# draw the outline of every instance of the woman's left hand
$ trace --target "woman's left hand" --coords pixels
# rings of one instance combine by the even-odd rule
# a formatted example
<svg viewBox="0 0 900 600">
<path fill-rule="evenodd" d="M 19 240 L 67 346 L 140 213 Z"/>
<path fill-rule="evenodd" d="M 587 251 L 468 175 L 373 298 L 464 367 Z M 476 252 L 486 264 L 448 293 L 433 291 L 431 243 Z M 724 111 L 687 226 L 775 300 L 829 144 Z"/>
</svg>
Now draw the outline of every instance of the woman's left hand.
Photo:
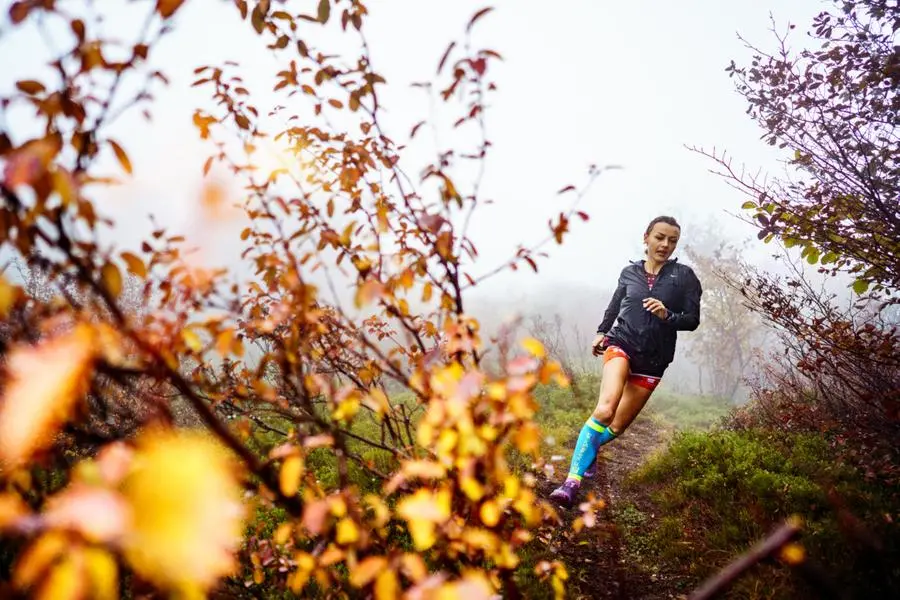
<svg viewBox="0 0 900 600">
<path fill-rule="evenodd" d="M 652 313 L 656 316 L 662 319 L 666 318 L 668 313 L 667 309 L 661 301 L 655 298 L 645 298 L 643 301 L 644 308 Z"/>
</svg>

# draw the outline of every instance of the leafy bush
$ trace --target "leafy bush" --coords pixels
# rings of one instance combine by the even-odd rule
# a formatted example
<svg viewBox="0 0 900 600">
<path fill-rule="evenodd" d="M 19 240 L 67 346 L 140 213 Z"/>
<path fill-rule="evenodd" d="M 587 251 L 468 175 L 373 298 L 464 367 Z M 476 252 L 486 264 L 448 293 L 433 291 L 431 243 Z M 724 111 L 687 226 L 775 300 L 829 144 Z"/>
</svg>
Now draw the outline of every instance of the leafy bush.
<svg viewBox="0 0 900 600">
<path fill-rule="evenodd" d="M 116 140 L 110 123 L 129 110 L 151 117 L 155 88 L 169 79 L 154 67 L 160 39 L 178 27 L 185 0 L 128 2 L 122 13 L 144 23 L 129 39 L 108 39 L 91 4 L 17 0 L 8 8 L 13 32 L 36 23 L 66 34 L 53 42 L 54 68 L 6 86 L 2 107 L 35 114 L 22 132 L 0 129 L 0 248 L 22 262 L 23 282 L 0 278 L 0 346 L 3 362 L 0 407 L 0 536 L 18 546 L 10 580 L 17 592 L 51 597 L 60 592 L 103 598 L 156 591 L 196 598 L 223 586 L 248 593 L 372 596 L 378 599 L 439 594 L 477 598 L 516 594 L 520 552 L 540 524 L 558 522 L 552 506 L 537 497 L 530 465 L 540 461 L 535 387 L 568 381 L 539 341 L 508 331 L 488 344 L 466 309 L 467 294 L 476 284 L 505 269 L 537 268 L 548 243 L 559 243 L 586 214 L 575 207 L 602 169 L 590 167 L 584 187 L 561 186 L 572 202 L 551 221 L 543 240 L 515 246 L 505 264 L 482 266 L 466 225 L 486 200 L 480 196 L 482 167 L 492 148 L 485 126 L 499 53 L 472 43 L 471 33 L 491 9 L 478 10 L 440 59 L 435 81 L 423 86 L 443 112 L 459 144 L 430 159 L 410 147 L 431 128 L 410 120 L 408 136 L 384 130 L 383 76 L 376 72 L 364 33 L 370 11 L 358 0 L 318 0 L 314 14 L 292 14 L 278 2 L 236 0 L 215 10 L 236 10 L 278 64 L 268 81 L 276 106 L 264 106 L 234 61 L 196 66 L 194 88 L 209 95 L 192 124 L 211 152 L 202 170 L 225 183 L 207 183 L 197 202 L 207 227 L 215 227 L 235 193 L 245 228 L 235 237 L 244 263 L 221 268 L 195 263 L 186 239 L 161 226 L 127 248 L 101 241 L 117 224 L 102 214 L 96 190 L 133 171 L 128 140 Z M 535 574 L 556 597 L 562 595 L 565 569 L 547 560 Z M 59 467 L 60 485 L 43 489 L 27 477 L 36 466 Z M 502 356 L 489 372 L 483 361 L 497 346 Z M 77 450 L 64 465 L 57 461 L 70 448 Z"/>
<path fill-rule="evenodd" d="M 826 567 L 840 589 L 852 590 L 854 597 L 888 597 L 887 589 L 900 590 L 900 550 L 898 525 L 894 517 L 900 508 L 900 497 L 894 492 L 868 482 L 860 472 L 838 460 L 832 445 L 821 434 L 791 434 L 755 430 L 747 431 L 686 432 L 677 434 L 670 447 L 629 477 L 628 486 L 649 486 L 659 520 L 628 528 L 643 545 L 644 554 L 653 548 L 662 564 L 688 575 L 693 584 L 714 572 L 771 530 L 775 524 L 794 514 L 804 519 L 803 541 L 810 557 Z M 814 597 L 782 567 L 764 567 L 738 581 L 734 597 Z M 859 542 L 859 537 L 847 537 L 847 523 L 857 519 L 878 536 L 884 546 L 877 561 Z"/>
</svg>

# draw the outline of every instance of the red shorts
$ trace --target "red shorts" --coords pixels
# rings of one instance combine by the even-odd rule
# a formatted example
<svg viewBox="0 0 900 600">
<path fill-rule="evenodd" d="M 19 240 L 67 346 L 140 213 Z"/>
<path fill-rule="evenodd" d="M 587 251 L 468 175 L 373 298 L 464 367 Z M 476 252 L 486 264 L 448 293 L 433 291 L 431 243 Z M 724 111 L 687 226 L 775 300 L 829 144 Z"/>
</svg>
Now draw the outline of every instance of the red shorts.
<svg viewBox="0 0 900 600">
<path fill-rule="evenodd" d="M 628 381 L 638 386 L 646 389 L 652 392 L 660 384 L 661 377 L 647 375 L 636 373 L 629 373 Z M 621 357 L 627 360 L 630 366 L 631 359 L 623 349 L 618 346 L 609 345 L 604 353 L 603 358 L 605 362 L 613 358 Z"/>
</svg>

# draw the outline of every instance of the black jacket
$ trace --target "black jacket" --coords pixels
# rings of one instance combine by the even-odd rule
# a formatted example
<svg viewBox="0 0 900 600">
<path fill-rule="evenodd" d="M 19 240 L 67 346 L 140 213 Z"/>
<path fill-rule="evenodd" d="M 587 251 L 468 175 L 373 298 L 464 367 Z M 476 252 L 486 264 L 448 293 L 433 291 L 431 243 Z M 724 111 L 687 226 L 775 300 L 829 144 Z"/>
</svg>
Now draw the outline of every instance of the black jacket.
<svg viewBox="0 0 900 600">
<path fill-rule="evenodd" d="M 673 361 L 678 330 L 694 331 L 699 326 L 702 289 L 700 281 L 689 266 L 678 263 L 676 259 L 671 259 L 660 269 L 651 292 L 648 286 L 643 260 L 632 261 L 620 272 L 617 288 L 596 332 L 606 334 L 609 344 L 618 345 L 637 361 L 662 370 Z M 669 311 L 667 319 L 661 319 L 645 309 L 641 301 L 648 297 L 659 299 Z"/>
</svg>

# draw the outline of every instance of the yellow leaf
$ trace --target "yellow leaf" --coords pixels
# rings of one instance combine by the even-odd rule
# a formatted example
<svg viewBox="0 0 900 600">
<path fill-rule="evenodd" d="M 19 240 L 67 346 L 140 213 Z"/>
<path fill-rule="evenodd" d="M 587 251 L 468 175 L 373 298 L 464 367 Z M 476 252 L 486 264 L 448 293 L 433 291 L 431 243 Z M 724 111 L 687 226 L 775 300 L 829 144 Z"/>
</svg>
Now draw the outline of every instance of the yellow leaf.
<svg viewBox="0 0 900 600">
<path fill-rule="evenodd" d="M 501 400 L 505 398 L 507 392 L 506 387 L 503 383 L 494 382 L 487 384 L 486 389 L 488 396 L 492 399 L 497 400 Z"/>
<path fill-rule="evenodd" d="M 85 580 L 81 562 L 82 557 L 78 554 L 72 554 L 70 549 L 68 555 L 63 557 L 58 563 L 53 566 L 45 580 L 42 584 L 36 597 L 37 600 L 79 600 L 84 596 Z"/>
<path fill-rule="evenodd" d="M 422 302 L 427 302 L 431 299 L 433 291 L 433 285 L 429 282 L 424 285 L 422 297 Z"/>
<path fill-rule="evenodd" d="M 495 500 L 488 500 L 481 504 L 479 513 L 482 523 L 488 527 L 493 527 L 497 525 L 499 521 L 501 512 Z"/>
<path fill-rule="evenodd" d="M 132 166 L 127 154 L 121 146 L 116 142 L 110 139 L 109 142 L 117 159 L 125 172 L 132 175 Z"/>
<path fill-rule="evenodd" d="M 463 476 L 460 480 L 460 488 L 469 499 L 473 501 L 478 501 L 484 496 L 484 488 L 474 477 L 468 476 Z"/>
<path fill-rule="evenodd" d="M 7 367 L 9 375 L 5 392 L 0 402 L 0 463 L 17 465 L 28 459 L 34 452 L 46 448 L 52 441 L 58 429 L 68 418 L 76 403 L 88 389 L 95 349 L 94 338 L 89 327 L 81 325 L 70 332 L 32 347 L 22 346 L 16 347 L 8 354 Z"/>
<path fill-rule="evenodd" d="M 297 565 L 297 569 L 288 582 L 289 587 L 294 594 L 299 594 L 309 580 L 309 577 L 315 567 L 315 559 L 309 554 L 305 552 L 300 552 L 295 555 L 295 561 Z"/>
<path fill-rule="evenodd" d="M 333 496 L 328 500 L 329 509 L 332 514 L 337 517 L 344 517 L 347 513 L 347 504 L 343 497 L 339 496 Z"/>
<path fill-rule="evenodd" d="M 84 553 L 84 565 L 92 593 L 90 597 L 99 600 L 114 600 L 119 597 L 118 588 L 118 575 L 116 562 L 112 556 L 104 550 L 97 548 L 85 548 Z"/>
<path fill-rule="evenodd" d="M 157 0 L 157 10 L 163 18 L 171 17 L 180 7 L 183 4 L 184 0 Z"/>
<path fill-rule="evenodd" d="M 124 252 L 120 255 L 127 265 L 129 272 L 141 278 L 145 278 L 147 275 L 147 270 L 142 260 L 134 254 L 129 252 Z"/>
<path fill-rule="evenodd" d="M 244 509 L 241 502 L 242 490 L 236 479 L 231 457 L 217 441 L 201 432 L 184 430 L 178 431 L 152 430 L 139 438 L 131 472 L 122 483 L 123 492 L 132 509 L 134 518 L 132 531 L 124 539 L 122 545 L 126 559 L 139 575 L 161 587 L 187 594 L 202 594 L 217 582 L 219 578 L 235 573 L 237 566 L 235 555 L 242 541 Z"/>
<path fill-rule="evenodd" d="M 522 346 L 531 354 L 537 358 L 542 358 L 546 356 L 546 351 L 543 344 L 537 339 L 529 336 L 522 341 Z"/>
<path fill-rule="evenodd" d="M 345 545 L 352 544 L 359 540 L 359 529 L 355 522 L 350 517 L 345 517 L 338 522 L 336 530 L 336 541 L 338 544 Z"/>
<path fill-rule="evenodd" d="M 282 523 L 277 529 L 273 537 L 274 542 L 279 545 L 283 545 L 287 543 L 291 536 L 293 531 L 293 525 L 290 523 Z"/>
<path fill-rule="evenodd" d="M 354 394 L 351 394 L 339 402 L 338 406 L 333 412 L 332 417 L 338 421 L 350 421 L 357 413 L 361 404 L 358 395 Z"/>
<path fill-rule="evenodd" d="M 113 298 L 118 298 L 122 290 L 122 279 L 121 274 L 117 266 L 110 262 L 102 266 L 101 274 L 102 280 L 105 288 Z"/>
<path fill-rule="evenodd" d="M 450 495 L 446 489 L 436 493 L 427 489 L 419 489 L 415 494 L 407 496 L 400 501 L 397 506 L 397 514 L 406 520 L 416 549 L 421 551 L 430 548 L 435 542 L 435 524 L 445 522 L 450 517 Z"/>
<path fill-rule="evenodd" d="M 435 530 L 435 526 L 433 522 L 419 519 L 412 519 L 408 521 L 408 528 L 414 544 L 415 548 L 420 551 L 424 551 L 433 546 L 436 541 Z"/>
<path fill-rule="evenodd" d="M 204 346 L 201 337 L 192 329 L 183 329 L 181 332 L 181 336 L 188 348 L 194 352 L 200 353 Z"/>
<path fill-rule="evenodd" d="M 400 589 L 398 580 L 395 572 L 391 570 L 383 570 L 378 576 L 375 586 L 375 600 L 394 600 L 400 597 Z"/>
<path fill-rule="evenodd" d="M 284 496 L 290 497 L 296 494 L 299 488 L 300 480 L 304 469 L 304 465 L 302 457 L 298 455 L 293 455 L 286 458 L 281 467 L 279 481 L 281 491 Z"/>
</svg>

